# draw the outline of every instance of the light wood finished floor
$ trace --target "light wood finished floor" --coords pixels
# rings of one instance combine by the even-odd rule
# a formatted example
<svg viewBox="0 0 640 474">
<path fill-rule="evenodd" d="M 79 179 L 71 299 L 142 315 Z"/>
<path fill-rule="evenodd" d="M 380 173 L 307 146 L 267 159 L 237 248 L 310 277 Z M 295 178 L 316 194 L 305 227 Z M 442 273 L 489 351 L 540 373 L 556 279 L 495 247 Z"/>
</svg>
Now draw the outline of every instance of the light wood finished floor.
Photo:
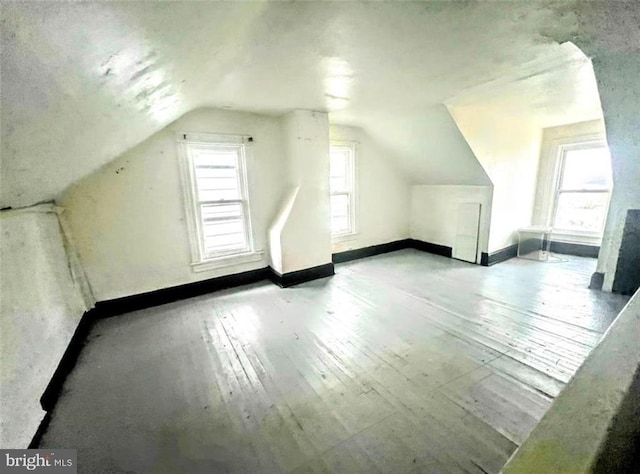
<svg viewBox="0 0 640 474">
<path fill-rule="evenodd" d="M 80 472 L 166 472 L 321 473 L 498 472 L 600 338 L 627 298 L 586 289 L 596 260 L 563 256 L 564 262 L 544 263 L 515 259 L 487 268 L 411 250 L 405 250 L 337 266 L 337 276 L 283 290 L 267 282 L 101 320 L 94 328 L 75 369 L 69 377 L 40 447 L 77 448 Z"/>
</svg>

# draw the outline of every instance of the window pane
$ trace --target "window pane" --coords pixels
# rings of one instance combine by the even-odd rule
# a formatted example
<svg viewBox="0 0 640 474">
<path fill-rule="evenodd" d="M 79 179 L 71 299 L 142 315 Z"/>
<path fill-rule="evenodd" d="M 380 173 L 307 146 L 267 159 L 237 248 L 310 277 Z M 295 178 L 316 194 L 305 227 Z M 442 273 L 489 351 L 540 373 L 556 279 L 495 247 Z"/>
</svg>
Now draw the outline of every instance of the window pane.
<svg viewBox="0 0 640 474">
<path fill-rule="evenodd" d="M 330 147 L 330 186 L 331 192 L 348 191 L 350 188 L 349 176 L 350 150 L 344 148 Z"/>
<path fill-rule="evenodd" d="M 354 148 L 350 146 L 330 146 L 330 179 L 331 201 L 331 229 L 333 235 L 348 234 L 353 232 L 354 224 L 354 219 L 351 196 L 354 189 L 354 177 L 353 172 L 354 162 Z"/>
<path fill-rule="evenodd" d="M 238 164 L 238 150 L 234 149 L 230 150 L 224 149 L 217 150 L 213 149 L 196 149 L 192 153 L 198 196 L 198 201 L 230 200 L 241 199 L 241 195 L 240 180 Z"/>
<path fill-rule="evenodd" d="M 240 195 L 238 183 L 236 178 L 233 179 L 197 180 L 198 196 L 199 201 L 235 200 L 241 198 Z"/>
<path fill-rule="evenodd" d="M 201 212 L 204 248 L 205 254 L 223 253 L 235 250 L 239 251 L 246 250 L 248 246 L 245 229 L 244 216 L 242 204 L 238 203 L 228 203 L 230 204 L 208 205 L 201 205 Z"/>
<path fill-rule="evenodd" d="M 195 167 L 196 176 L 199 178 L 234 178 L 237 174 L 237 170 L 234 168 L 215 168 Z"/>
<path fill-rule="evenodd" d="M 567 150 L 564 155 L 561 189 L 567 190 L 592 189 L 609 189 L 611 184 L 611 168 L 609 150 L 605 147 L 599 147 L 597 148 Z"/>
<path fill-rule="evenodd" d="M 237 167 L 238 149 L 232 148 L 227 149 L 223 148 L 218 149 L 212 148 L 198 148 L 194 147 L 192 152 L 194 167 L 203 167 L 212 166 L 236 168 Z"/>
<path fill-rule="evenodd" d="M 590 232 L 601 232 L 604 226 L 604 221 L 607 207 L 608 193 L 603 192 L 579 193 L 572 193 L 567 192 L 560 193 L 556 213 L 554 228 L 566 230 L 576 230 Z"/>
<path fill-rule="evenodd" d="M 348 233 L 351 229 L 350 222 L 350 198 L 348 194 L 331 195 L 331 226 L 332 234 Z"/>
</svg>

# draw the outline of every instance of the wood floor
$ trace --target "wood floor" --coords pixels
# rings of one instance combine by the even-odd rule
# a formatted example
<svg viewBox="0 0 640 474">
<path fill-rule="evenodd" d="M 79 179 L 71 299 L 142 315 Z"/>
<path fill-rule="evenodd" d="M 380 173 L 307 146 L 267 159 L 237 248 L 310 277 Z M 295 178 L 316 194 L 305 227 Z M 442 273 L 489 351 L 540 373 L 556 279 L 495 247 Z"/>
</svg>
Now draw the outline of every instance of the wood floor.
<svg viewBox="0 0 640 474">
<path fill-rule="evenodd" d="M 514 450 L 521 443 L 624 305 L 627 298 L 586 289 L 596 260 L 562 256 L 562 262 L 544 263 L 515 259 L 487 268 L 411 250 L 405 250 L 336 266 L 336 276 L 283 290 L 267 282 L 98 321 L 58 404 L 40 447 L 77 448 L 80 472 L 164 472 L 321 473 L 498 472 Z"/>
</svg>

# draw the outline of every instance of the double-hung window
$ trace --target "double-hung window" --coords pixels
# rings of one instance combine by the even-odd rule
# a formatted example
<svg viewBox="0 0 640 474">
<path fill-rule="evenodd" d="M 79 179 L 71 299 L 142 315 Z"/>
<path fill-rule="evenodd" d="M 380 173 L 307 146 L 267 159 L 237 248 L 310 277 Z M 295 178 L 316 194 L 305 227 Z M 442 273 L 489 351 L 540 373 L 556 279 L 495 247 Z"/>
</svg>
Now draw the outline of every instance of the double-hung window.
<svg viewBox="0 0 640 474">
<path fill-rule="evenodd" d="M 610 156 L 609 151 L 605 144 L 586 144 L 562 145 L 559 150 L 559 170 L 555 198 L 553 217 L 553 230 L 569 233 L 599 235 L 603 232 L 612 184 Z"/>
<path fill-rule="evenodd" d="M 356 204 L 355 181 L 355 145 L 351 144 L 332 144 L 330 147 L 330 172 L 331 216 L 331 232 L 333 238 L 345 237 L 356 233 L 355 208 Z"/>
<path fill-rule="evenodd" d="M 254 253 L 247 186 L 246 164 L 245 155 L 246 151 L 243 138 L 234 136 L 200 135 L 181 135 L 183 148 L 183 171 L 185 182 L 188 221 L 192 244 L 192 257 L 194 265 L 210 262 L 223 262 Z"/>
</svg>

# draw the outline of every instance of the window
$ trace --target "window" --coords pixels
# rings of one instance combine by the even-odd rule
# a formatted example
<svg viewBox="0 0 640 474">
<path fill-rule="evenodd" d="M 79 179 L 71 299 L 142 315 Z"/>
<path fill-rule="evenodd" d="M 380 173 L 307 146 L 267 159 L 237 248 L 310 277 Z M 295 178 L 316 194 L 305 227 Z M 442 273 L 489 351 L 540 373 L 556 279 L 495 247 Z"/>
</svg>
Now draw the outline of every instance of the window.
<svg viewBox="0 0 640 474">
<path fill-rule="evenodd" d="M 554 230 L 564 231 L 568 233 L 602 234 L 608 207 L 612 181 L 609 149 L 604 145 L 575 144 L 560 146 L 560 158 L 558 179 L 556 189 L 553 223 Z"/>
<path fill-rule="evenodd" d="M 355 212 L 355 145 L 332 145 L 330 148 L 330 171 L 331 227 L 332 237 L 337 238 L 352 235 L 356 233 Z"/>
<path fill-rule="evenodd" d="M 188 221 L 191 238 L 194 270 L 205 270 L 216 266 L 196 267 L 202 262 L 224 263 L 230 259 L 254 254 L 247 186 L 245 159 L 246 152 L 242 137 L 227 136 L 194 135 L 181 135 L 183 147 L 183 170 Z M 233 259 L 232 264 L 241 263 Z"/>
</svg>

